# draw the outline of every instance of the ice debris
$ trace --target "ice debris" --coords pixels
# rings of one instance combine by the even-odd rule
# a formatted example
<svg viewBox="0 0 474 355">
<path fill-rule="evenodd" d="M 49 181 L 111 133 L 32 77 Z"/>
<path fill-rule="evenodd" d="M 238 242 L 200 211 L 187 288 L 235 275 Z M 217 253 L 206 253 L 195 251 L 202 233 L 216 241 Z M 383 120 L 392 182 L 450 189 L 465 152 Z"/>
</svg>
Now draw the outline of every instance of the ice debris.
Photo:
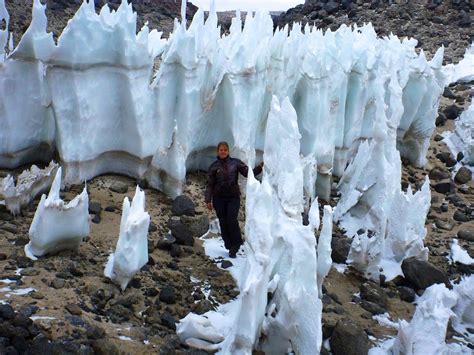
<svg viewBox="0 0 474 355">
<path fill-rule="evenodd" d="M 6 208 L 14 215 L 19 214 L 22 207 L 26 206 L 38 196 L 46 191 L 50 188 L 57 171 L 59 165 L 52 160 L 47 167 L 43 169 L 38 168 L 36 165 L 32 165 L 29 170 L 25 170 L 18 176 L 16 186 L 13 178 L 10 174 L 0 182 L 0 196 L 4 196 Z"/>
</svg>

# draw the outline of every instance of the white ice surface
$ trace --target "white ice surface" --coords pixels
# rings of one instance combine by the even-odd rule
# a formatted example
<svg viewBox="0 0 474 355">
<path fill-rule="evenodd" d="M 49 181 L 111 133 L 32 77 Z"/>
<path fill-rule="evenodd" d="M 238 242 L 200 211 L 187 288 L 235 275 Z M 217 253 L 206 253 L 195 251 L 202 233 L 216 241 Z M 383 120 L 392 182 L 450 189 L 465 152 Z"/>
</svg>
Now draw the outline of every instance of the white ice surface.
<svg viewBox="0 0 474 355">
<path fill-rule="evenodd" d="M 57 171 L 47 198 L 43 193 L 29 230 L 29 235 L 30 241 L 24 248 L 26 256 L 34 260 L 39 257 L 65 249 L 71 249 L 76 250 L 79 246 L 83 239 L 87 237 L 90 229 L 88 208 L 89 202 L 86 186 L 80 195 L 78 195 L 67 204 L 59 197 L 61 182 L 62 170 L 60 167 Z"/>
<path fill-rule="evenodd" d="M 471 43 L 470 47 L 466 49 L 463 59 L 459 63 L 455 64 L 450 64 L 445 66 L 442 71 L 446 77 L 447 84 L 458 82 L 469 82 L 474 80 L 474 43 Z"/>
<path fill-rule="evenodd" d="M 470 257 L 470 256 L 467 251 L 460 246 L 457 239 L 453 239 L 451 245 L 449 260 L 453 263 L 457 262 L 462 264 L 469 265 L 474 264 L 474 258 Z"/>
<path fill-rule="evenodd" d="M 123 292 L 125 290 L 129 282 L 134 276 L 148 261 L 148 242 L 147 237 L 150 220 L 150 216 L 145 210 L 145 193 L 137 186 L 135 194 L 130 205 L 128 197 L 124 198 L 119 236 L 115 252 L 110 255 L 104 270 L 104 275 L 120 286 Z"/>
</svg>

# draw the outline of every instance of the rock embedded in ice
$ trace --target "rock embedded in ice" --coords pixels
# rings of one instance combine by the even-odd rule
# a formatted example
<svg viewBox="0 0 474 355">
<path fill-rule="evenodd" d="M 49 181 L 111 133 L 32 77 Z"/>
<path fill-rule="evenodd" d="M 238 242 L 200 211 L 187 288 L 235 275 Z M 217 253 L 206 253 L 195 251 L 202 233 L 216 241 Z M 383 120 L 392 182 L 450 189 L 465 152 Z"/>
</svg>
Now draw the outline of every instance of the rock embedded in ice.
<svg viewBox="0 0 474 355">
<path fill-rule="evenodd" d="M 123 292 L 134 275 L 148 262 L 148 242 L 147 237 L 150 220 L 150 216 L 145 210 L 145 193 L 137 186 L 134 198 L 133 197 L 131 205 L 127 196 L 125 198 L 123 204 L 119 236 L 115 252 L 110 255 L 104 271 L 104 275 L 120 286 Z"/>
<path fill-rule="evenodd" d="M 41 199 L 36 211 L 31 225 L 29 231 L 30 242 L 25 247 L 25 254 L 30 258 L 34 260 L 38 257 L 57 252 L 64 249 L 71 249 L 76 250 L 80 244 L 89 234 L 89 219 L 88 206 L 89 200 L 86 188 L 84 188 L 81 194 L 77 196 L 68 203 L 65 203 L 59 196 L 61 183 L 62 169 L 59 167 L 53 182 L 48 196 L 42 195 Z"/>
<path fill-rule="evenodd" d="M 13 177 L 9 175 L 0 182 L 0 196 L 3 196 L 5 200 L 5 205 L 10 212 L 15 215 L 19 213 L 22 207 L 26 206 L 40 194 L 45 192 L 50 188 L 59 166 L 58 164 L 52 161 L 45 169 L 39 169 L 35 164 L 28 170 L 24 170 L 18 177 L 16 187 L 14 182 Z"/>
</svg>

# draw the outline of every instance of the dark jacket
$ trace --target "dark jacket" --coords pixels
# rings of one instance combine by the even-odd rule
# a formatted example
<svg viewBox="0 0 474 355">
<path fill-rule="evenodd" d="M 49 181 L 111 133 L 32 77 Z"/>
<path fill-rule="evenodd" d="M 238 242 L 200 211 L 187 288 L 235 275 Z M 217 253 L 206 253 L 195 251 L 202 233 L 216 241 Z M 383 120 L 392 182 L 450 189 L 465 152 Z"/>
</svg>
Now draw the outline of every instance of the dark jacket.
<svg viewBox="0 0 474 355">
<path fill-rule="evenodd" d="M 209 168 L 208 173 L 208 183 L 205 195 L 205 199 L 206 203 L 211 202 L 213 196 L 228 197 L 240 197 L 240 190 L 238 184 L 238 173 L 242 174 L 246 178 L 248 174 L 248 166 L 239 159 L 228 157 L 222 160 L 218 158 Z M 252 170 L 255 176 L 262 172 L 262 166 L 257 166 Z"/>
</svg>

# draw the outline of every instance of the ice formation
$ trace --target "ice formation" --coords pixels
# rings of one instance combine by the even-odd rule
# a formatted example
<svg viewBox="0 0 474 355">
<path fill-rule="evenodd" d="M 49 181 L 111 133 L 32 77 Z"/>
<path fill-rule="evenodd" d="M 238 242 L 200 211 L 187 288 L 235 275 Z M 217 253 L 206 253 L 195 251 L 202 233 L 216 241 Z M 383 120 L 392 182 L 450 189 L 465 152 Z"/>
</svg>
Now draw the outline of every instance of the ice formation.
<svg viewBox="0 0 474 355">
<path fill-rule="evenodd" d="M 25 170 L 18 176 L 16 186 L 13 178 L 10 174 L 0 182 L 0 195 L 4 198 L 6 207 L 11 213 L 15 215 L 19 213 L 22 207 L 27 205 L 36 198 L 36 196 L 45 192 L 50 188 L 59 166 L 58 164 L 52 161 L 46 168 L 40 169 L 34 164 L 29 170 Z"/>
<path fill-rule="evenodd" d="M 428 177 L 420 190 L 414 194 L 409 186 L 406 193 L 401 190 L 401 164 L 400 155 L 393 143 L 395 139 L 394 129 L 389 120 L 383 120 L 383 114 L 377 123 L 377 133 L 372 142 L 365 142 L 361 144 L 357 154 L 344 173 L 339 183 L 339 188 L 342 196 L 335 210 L 335 217 L 345 231 L 346 236 L 352 238 L 352 244 L 347 261 L 370 278 L 378 282 L 380 275 L 384 275 L 387 281 L 398 275 L 402 275 L 401 264 L 405 258 L 414 257 L 427 260 L 428 254 L 428 249 L 424 247 L 423 241 L 426 234 L 424 223 L 431 201 Z"/>
<path fill-rule="evenodd" d="M 39 257 L 66 249 L 77 249 L 84 238 L 89 235 L 89 216 L 88 209 L 89 201 L 86 188 L 83 189 L 82 193 L 66 204 L 59 196 L 61 183 L 62 169 L 60 167 L 56 174 L 49 193 L 47 197 L 43 194 L 39 203 L 29 230 L 29 235 L 30 241 L 25 247 L 25 255 L 34 260 Z"/>
<path fill-rule="evenodd" d="M 299 135 L 296 113 L 288 98 L 281 101 L 274 96 L 268 118 L 264 150 L 265 169 L 261 185 L 253 176 L 249 176 L 247 184 L 246 223 L 246 262 L 238 282 L 240 295 L 236 302 L 233 321 L 224 335 L 218 324 L 209 324 L 207 318 L 213 320 L 215 316 L 201 316 L 191 315 L 183 319 L 177 327 L 179 336 L 189 344 L 210 349 L 218 349 L 224 354 L 251 354 L 254 347 L 269 353 L 286 353 L 292 351 L 298 354 L 316 353 L 320 348 L 322 340 L 321 325 L 322 306 L 318 286 L 329 270 L 331 263 L 331 250 L 332 210 L 326 205 L 317 251 L 314 230 L 319 225 L 318 208 L 317 202 L 312 204 L 309 214 L 310 225 L 304 227 L 302 219 L 304 188 L 303 170 L 304 164 L 300 158 Z M 285 144 L 270 138 L 279 136 Z M 213 343 L 222 337 L 223 341 L 217 345 Z"/>
<path fill-rule="evenodd" d="M 427 146 L 433 129 L 438 97 L 444 86 L 444 77 L 441 71 L 442 50 L 430 61 L 415 52 L 416 40 L 400 40 L 394 36 L 379 39 L 371 25 L 351 28 L 343 26 L 334 32 L 307 27 L 303 33 L 298 26 L 273 31 L 273 23 L 269 14 L 248 15 L 242 29 L 239 15 L 234 21 L 229 34 L 221 37 L 214 9 L 205 22 L 203 10 L 198 11 L 189 27 L 177 21 L 172 35 L 166 40 L 155 30 L 150 32 L 146 26 L 136 35 L 136 14 L 125 0 L 115 12 L 106 5 L 96 15 L 94 1 L 84 1 L 55 44 L 51 34 L 46 32 L 46 18 L 43 4 L 34 0 L 32 23 L 18 45 L 0 65 L 0 121 L 5 129 L 0 130 L 0 167 L 12 168 L 39 159 L 50 159 L 55 150 L 59 155 L 67 184 L 80 182 L 106 172 L 123 174 L 148 179 L 151 185 L 173 196 L 180 194 L 187 170 L 207 167 L 214 154 L 214 145 L 221 140 L 229 141 L 236 156 L 250 162 L 263 151 L 266 122 L 272 95 L 289 98 L 298 115 L 298 128 L 302 136 L 300 149 L 303 156 L 318 163 L 317 191 L 322 198 L 329 198 L 331 174 L 340 175 L 361 141 L 373 139 L 375 115 L 383 111 L 400 110 L 403 114 L 396 124 L 398 146 L 402 154 L 418 165 L 424 164 Z M 154 74 L 152 65 L 160 55 L 161 67 Z M 401 94 L 403 99 L 392 103 L 391 96 Z M 5 33 L 1 32 L 0 41 L 5 42 Z M 314 187 L 307 185 L 309 195 Z M 5 0 L 0 0 L 1 10 Z"/>
<path fill-rule="evenodd" d="M 466 49 L 463 59 L 459 63 L 446 65 L 443 69 L 444 74 L 446 77 L 447 83 L 464 82 L 470 82 L 474 80 L 474 43 L 472 43 L 470 47 Z"/>
<path fill-rule="evenodd" d="M 387 354 L 400 355 L 417 355 L 458 354 L 472 354 L 472 350 L 462 343 L 446 343 L 445 338 L 449 319 L 452 319 L 453 328 L 463 336 L 466 343 L 472 343 L 474 339 L 473 335 L 466 329 L 474 326 L 474 276 L 472 275 L 461 280 L 459 284 L 455 285 L 452 291 L 442 284 L 437 284 L 429 287 L 417 301 L 417 307 L 410 323 L 404 320 L 399 321 L 399 328 L 397 337 L 386 341 L 379 346 L 371 349 L 368 355 L 383 355 Z"/>
<path fill-rule="evenodd" d="M 120 286 L 122 290 L 125 290 L 129 282 L 133 277 L 148 261 L 148 242 L 147 237 L 150 220 L 150 216 L 145 210 L 145 193 L 137 186 L 134 198 L 133 197 L 131 205 L 127 196 L 125 197 L 123 205 L 119 236 L 115 252 L 110 255 L 104 271 L 104 275 Z"/>
<path fill-rule="evenodd" d="M 474 168 L 474 102 L 471 102 L 469 108 L 460 115 L 459 119 L 456 120 L 454 131 L 447 131 L 443 133 L 444 140 L 455 157 L 460 152 L 462 152 L 464 156 L 462 162 Z"/>
<path fill-rule="evenodd" d="M 469 265 L 474 264 L 474 258 L 470 257 L 470 256 L 467 251 L 460 246 L 457 239 L 453 239 L 451 245 L 451 249 L 449 258 L 451 262 L 455 263 L 456 262 L 463 263 L 461 264 Z"/>
</svg>

